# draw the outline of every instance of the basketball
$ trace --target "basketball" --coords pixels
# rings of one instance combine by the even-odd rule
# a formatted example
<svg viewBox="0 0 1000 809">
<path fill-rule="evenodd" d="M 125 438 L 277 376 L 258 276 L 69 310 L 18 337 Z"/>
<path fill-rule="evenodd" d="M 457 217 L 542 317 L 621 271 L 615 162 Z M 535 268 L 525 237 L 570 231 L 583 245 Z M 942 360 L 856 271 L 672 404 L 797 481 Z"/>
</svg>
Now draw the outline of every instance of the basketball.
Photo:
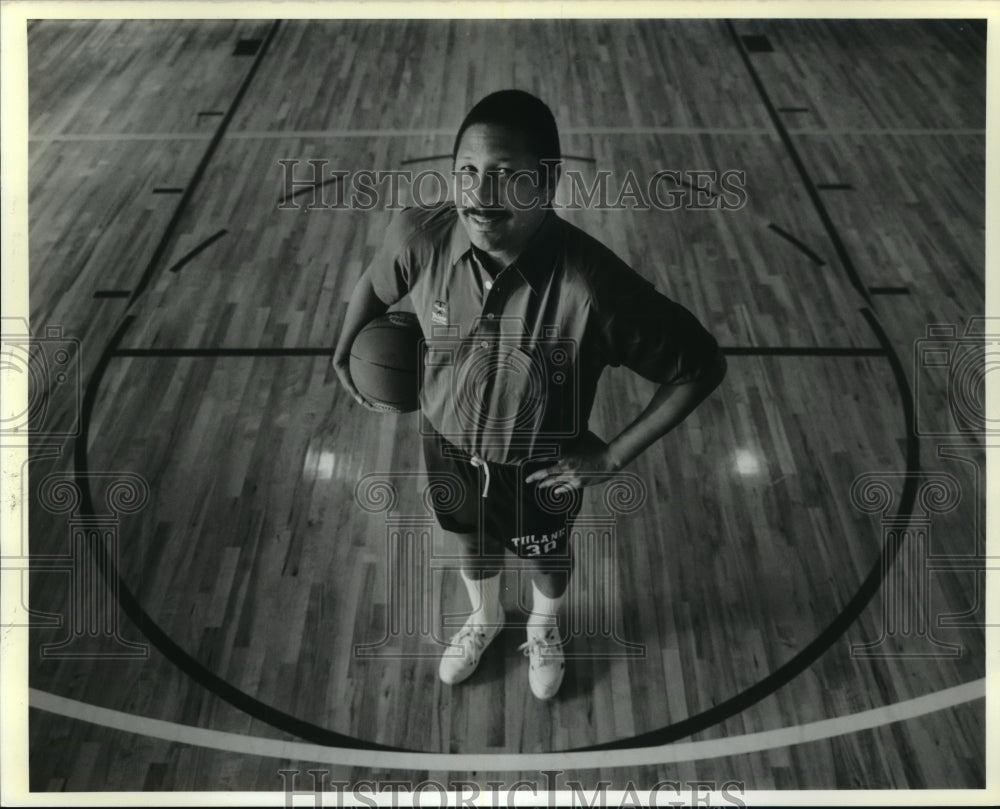
<svg viewBox="0 0 1000 809">
<path fill-rule="evenodd" d="M 406 413 L 418 410 L 419 377 L 422 358 L 422 331 L 415 315 L 409 312 L 390 312 L 379 317 L 367 324 L 358 334 L 352 346 L 350 356 L 350 370 L 353 381 L 359 392 L 367 401 L 386 412 Z"/>
</svg>

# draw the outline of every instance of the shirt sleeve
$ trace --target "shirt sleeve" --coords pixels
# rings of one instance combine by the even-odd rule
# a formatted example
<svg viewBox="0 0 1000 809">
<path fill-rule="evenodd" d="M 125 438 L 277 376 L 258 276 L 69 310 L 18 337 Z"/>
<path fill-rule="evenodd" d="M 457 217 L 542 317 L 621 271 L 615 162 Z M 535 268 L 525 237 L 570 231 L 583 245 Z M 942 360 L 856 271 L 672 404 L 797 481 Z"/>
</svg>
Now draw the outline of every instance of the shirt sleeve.
<svg viewBox="0 0 1000 809">
<path fill-rule="evenodd" d="M 413 260 L 412 242 L 419 226 L 414 217 L 414 209 L 407 208 L 393 216 L 384 234 L 382 243 L 369 264 L 366 271 L 371 281 L 373 290 L 380 300 L 387 305 L 394 304 L 406 295 L 414 282 L 414 273 L 419 266 L 419 262 Z"/>
<path fill-rule="evenodd" d="M 717 342 L 690 311 L 659 292 L 652 284 L 611 253 L 612 260 L 606 270 L 598 274 L 593 292 L 592 308 L 596 311 L 598 337 L 608 365 L 623 365 L 651 381 L 661 384 L 680 384 L 693 381 L 708 372 L 717 362 L 720 351 Z"/>
</svg>

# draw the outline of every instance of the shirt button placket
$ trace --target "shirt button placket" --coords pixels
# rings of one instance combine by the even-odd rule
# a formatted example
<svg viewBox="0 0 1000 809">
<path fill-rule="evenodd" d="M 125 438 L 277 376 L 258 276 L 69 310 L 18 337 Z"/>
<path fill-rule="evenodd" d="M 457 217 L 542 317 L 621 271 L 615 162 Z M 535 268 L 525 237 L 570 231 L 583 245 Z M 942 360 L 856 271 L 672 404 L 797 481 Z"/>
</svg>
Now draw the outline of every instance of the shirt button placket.
<svg viewBox="0 0 1000 809">
<path fill-rule="evenodd" d="M 484 282 L 484 286 L 486 293 L 484 304 L 484 312 L 486 320 L 490 322 L 490 334 L 495 331 L 496 312 L 494 311 L 497 307 L 498 290 L 496 290 L 493 281 L 488 280 Z M 484 341 L 483 348 L 488 347 Z"/>
</svg>

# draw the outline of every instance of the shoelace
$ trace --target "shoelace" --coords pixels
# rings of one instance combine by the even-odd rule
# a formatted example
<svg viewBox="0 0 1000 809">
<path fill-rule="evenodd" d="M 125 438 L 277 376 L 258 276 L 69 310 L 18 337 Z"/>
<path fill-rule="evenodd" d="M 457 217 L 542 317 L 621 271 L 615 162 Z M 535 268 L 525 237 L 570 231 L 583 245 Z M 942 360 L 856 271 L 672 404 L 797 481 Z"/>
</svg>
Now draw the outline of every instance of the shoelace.
<svg viewBox="0 0 1000 809">
<path fill-rule="evenodd" d="M 524 655 L 528 657 L 539 666 L 544 666 L 556 662 L 550 652 L 558 649 L 560 645 L 554 633 L 550 631 L 544 637 L 536 635 L 530 636 L 527 641 L 519 646 L 519 650 L 523 651 Z"/>
<path fill-rule="evenodd" d="M 464 626 L 454 637 L 451 642 L 451 646 L 460 646 L 467 662 L 473 662 L 478 655 L 481 654 L 486 645 L 486 632 L 476 625 Z"/>
</svg>

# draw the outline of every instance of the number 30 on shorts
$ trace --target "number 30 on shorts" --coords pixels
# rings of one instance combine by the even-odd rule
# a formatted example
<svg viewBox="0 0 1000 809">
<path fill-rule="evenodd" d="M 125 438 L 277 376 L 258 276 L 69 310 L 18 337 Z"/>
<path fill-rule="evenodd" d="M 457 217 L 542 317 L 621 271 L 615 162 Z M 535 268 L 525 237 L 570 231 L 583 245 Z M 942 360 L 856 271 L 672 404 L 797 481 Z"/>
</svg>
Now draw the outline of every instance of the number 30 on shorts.
<svg viewBox="0 0 1000 809">
<path fill-rule="evenodd" d="M 542 544 L 531 544 L 524 546 L 524 551 L 525 555 L 536 556 L 548 553 L 556 549 L 557 544 L 555 540 L 549 540 Z"/>
</svg>

